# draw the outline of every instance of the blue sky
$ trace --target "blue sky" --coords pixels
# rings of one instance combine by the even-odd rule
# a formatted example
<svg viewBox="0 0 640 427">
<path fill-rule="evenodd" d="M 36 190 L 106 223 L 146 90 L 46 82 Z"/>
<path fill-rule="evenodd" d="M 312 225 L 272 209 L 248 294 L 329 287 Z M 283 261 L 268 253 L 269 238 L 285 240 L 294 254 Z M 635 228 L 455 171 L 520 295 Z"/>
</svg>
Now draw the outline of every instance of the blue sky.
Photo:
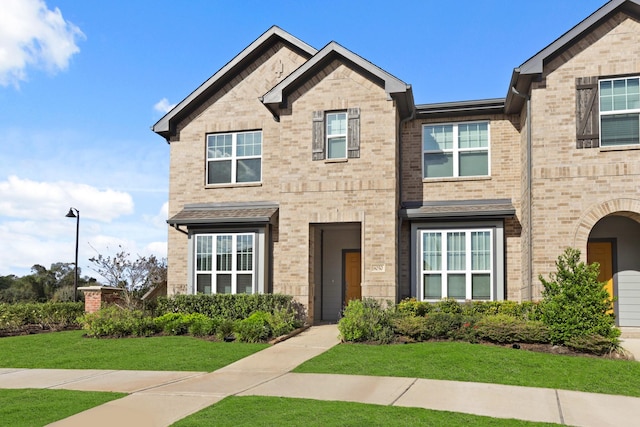
<svg viewBox="0 0 640 427">
<path fill-rule="evenodd" d="M 512 70 L 603 5 L 603 0 L 539 0 L 534 2 L 515 0 L 406 1 L 394 2 L 373 0 L 345 2 L 295 1 L 135 0 L 0 0 L 3 10 L 0 19 L 0 275 L 25 275 L 34 263 L 49 267 L 52 262 L 74 262 L 75 220 L 64 217 L 71 205 L 81 211 L 79 264 L 84 274 L 96 276 L 90 269 L 88 259 L 98 253 L 111 254 L 121 246 L 132 254 L 166 256 L 169 146 L 149 128 L 173 105 L 180 101 L 274 24 L 318 49 L 333 40 L 413 86 L 415 100 L 417 104 L 505 97 Z"/>
</svg>

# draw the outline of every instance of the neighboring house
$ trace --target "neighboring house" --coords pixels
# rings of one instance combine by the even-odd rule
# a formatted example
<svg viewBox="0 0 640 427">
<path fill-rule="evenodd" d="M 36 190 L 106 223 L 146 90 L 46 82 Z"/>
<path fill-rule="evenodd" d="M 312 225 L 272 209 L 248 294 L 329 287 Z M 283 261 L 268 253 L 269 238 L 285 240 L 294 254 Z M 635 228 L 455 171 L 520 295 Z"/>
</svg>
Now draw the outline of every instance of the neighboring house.
<svg viewBox="0 0 640 427">
<path fill-rule="evenodd" d="M 169 218 L 168 293 L 242 293 L 271 292 L 291 294 L 306 305 L 313 321 L 335 320 L 348 299 L 366 297 L 395 301 L 411 296 L 426 301 L 449 297 L 461 300 L 527 300 L 541 297 L 540 276 L 555 271 L 554 262 L 568 245 L 580 249 L 588 261 L 602 264 L 601 278 L 616 298 L 615 311 L 619 325 L 640 327 L 640 1 L 611 1 L 514 70 L 505 98 L 437 104 L 414 104 L 411 86 L 333 41 L 319 51 L 279 28 L 273 26 L 155 124 L 152 128 L 171 145 Z"/>
</svg>

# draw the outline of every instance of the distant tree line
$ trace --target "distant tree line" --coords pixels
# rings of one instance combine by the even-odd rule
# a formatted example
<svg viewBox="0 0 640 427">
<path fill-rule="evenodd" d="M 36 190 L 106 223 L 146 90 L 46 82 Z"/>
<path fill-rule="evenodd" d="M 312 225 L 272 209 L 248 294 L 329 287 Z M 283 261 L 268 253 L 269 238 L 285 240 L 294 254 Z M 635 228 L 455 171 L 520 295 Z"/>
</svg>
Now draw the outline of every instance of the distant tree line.
<svg viewBox="0 0 640 427">
<path fill-rule="evenodd" d="M 104 279 L 100 282 L 94 277 L 81 276 L 81 268 L 78 269 L 78 287 L 101 285 L 122 288 L 127 304 L 132 304 L 155 286 L 166 284 L 167 259 L 150 256 L 138 256 L 134 260 L 127 251 L 120 247 L 120 251 L 113 256 L 106 256 L 99 254 L 89 260 L 91 264 L 91 268 Z M 38 264 L 32 266 L 30 274 L 20 277 L 14 275 L 0 276 L 0 302 L 12 303 L 23 302 L 40 302 L 53 301 L 62 302 L 75 300 L 73 294 L 75 274 L 74 263 L 66 263 L 58 262 L 51 264 L 50 269 Z M 82 293 L 78 293 L 77 300 L 83 299 Z"/>
<path fill-rule="evenodd" d="M 19 302 L 73 301 L 73 291 L 75 274 L 74 263 L 66 263 L 58 262 L 52 264 L 49 269 L 41 265 L 37 264 L 32 267 L 30 274 L 20 277 L 14 275 L 0 276 L 0 302 L 14 303 Z M 96 279 L 91 277 L 81 277 L 79 268 L 78 286 L 88 286 L 97 284 Z"/>
</svg>

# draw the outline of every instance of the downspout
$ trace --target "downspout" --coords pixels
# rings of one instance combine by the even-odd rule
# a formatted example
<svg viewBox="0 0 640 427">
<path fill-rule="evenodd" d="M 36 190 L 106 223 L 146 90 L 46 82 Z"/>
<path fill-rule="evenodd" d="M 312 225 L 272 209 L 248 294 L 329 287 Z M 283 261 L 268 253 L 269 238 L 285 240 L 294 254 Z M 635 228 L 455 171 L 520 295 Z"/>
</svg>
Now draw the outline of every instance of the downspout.
<svg viewBox="0 0 640 427">
<path fill-rule="evenodd" d="M 533 282 L 532 278 L 533 270 L 533 239 L 532 226 L 533 208 L 532 185 L 532 145 L 531 120 L 531 100 L 530 95 L 521 94 L 513 85 L 511 91 L 517 96 L 521 97 L 526 101 L 527 121 L 527 180 L 526 185 L 527 185 L 529 212 L 528 227 L 528 238 L 529 254 L 527 262 L 528 262 L 528 275 L 527 279 L 528 293 L 528 298 L 531 302 L 533 298 Z"/>
<path fill-rule="evenodd" d="M 396 262 L 397 266 L 397 272 L 396 285 L 399 289 L 401 277 L 401 267 L 400 269 L 402 246 L 402 229 L 403 219 L 401 213 L 403 198 L 402 190 L 403 190 L 402 170 L 403 172 L 402 163 L 402 130 L 404 124 L 414 119 L 416 114 L 415 105 L 411 111 L 411 115 L 400 121 L 398 132 L 398 145 L 399 143 L 398 152 L 398 182 L 399 190 L 397 216 L 398 214 L 397 240 L 398 244 L 397 251 L 397 258 Z M 409 271 L 411 271 L 411 266 L 409 266 Z M 398 299 L 398 294 L 395 298 Z"/>
</svg>

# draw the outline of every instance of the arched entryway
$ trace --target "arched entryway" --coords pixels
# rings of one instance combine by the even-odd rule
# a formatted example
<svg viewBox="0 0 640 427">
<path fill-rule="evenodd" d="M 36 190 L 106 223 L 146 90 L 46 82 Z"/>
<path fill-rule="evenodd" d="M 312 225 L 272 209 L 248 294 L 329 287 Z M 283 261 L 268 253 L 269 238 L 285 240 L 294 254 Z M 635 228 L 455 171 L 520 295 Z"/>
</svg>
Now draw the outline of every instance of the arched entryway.
<svg viewBox="0 0 640 427">
<path fill-rule="evenodd" d="M 623 199 L 608 202 L 598 206 L 584 216 L 576 234 L 575 246 L 585 251 L 587 262 L 599 262 L 601 266 L 601 273 L 600 280 L 608 283 L 609 290 L 615 298 L 614 309 L 616 316 L 616 325 L 624 327 L 640 327 L 640 213 L 640 202 L 628 199 Z M 581 231 L 590 230 L 586 236 Z"/>
</svg>

